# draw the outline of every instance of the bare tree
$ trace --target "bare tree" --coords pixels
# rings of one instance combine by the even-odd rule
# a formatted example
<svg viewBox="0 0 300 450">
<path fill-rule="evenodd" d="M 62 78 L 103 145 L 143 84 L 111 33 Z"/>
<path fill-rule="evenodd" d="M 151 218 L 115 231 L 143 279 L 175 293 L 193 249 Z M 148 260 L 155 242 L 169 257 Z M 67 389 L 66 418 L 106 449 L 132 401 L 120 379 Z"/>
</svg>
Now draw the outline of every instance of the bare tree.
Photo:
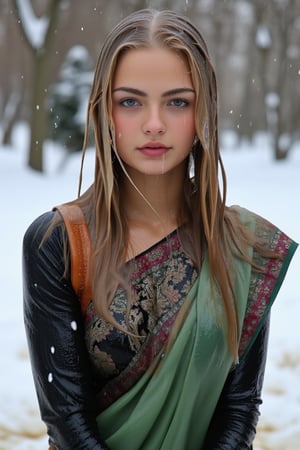
<svg viewBox="0 0 300 450">
<path fill-rule="evenodd" d="M 289 69 L 288 49 L 290 42 L 290 36 L 295 21 L 297 17 L 296 12 L 296 2 L 293 0 L 273 0 L 273 6 L 272 10 L 277 31 L 277 49 L 276 62 L 277 62 L 275 74 L 276 74 L 274 86 L 274 90 L 278 97 L 277 119 L 273 134 L 274 146 L 274 157 L 278 160 L 287 158 L 292 143 L 292 139 L 288 130 L 288 123 L 292 120 L 290 104 L 294 103 L 294 99 L 296 93 L 288 89 Z"/>
<path fill-rule="evenodd" d="M 55 31 L 58 21 L 58 13 L 61 0 L 49 0 L 47 13 L 45 17 L 39 18 L 34 14 L 30 0 L 13 0 L 14 9 L 25 41 L 32 54 L 32 84 L 31 107 L 30 130 L 30 142 L 28 163 L 31 168 L 38 171 L 43 171 L 43 147 L 44 141 L 47 135 L 47 114 L 45 106 L 48 87 L 49 85 L 49 76 L 51 64 L 51 57 L 55 36 Z"/>
<path fill-rule="evenodd" d="M 12 44 L 15 40 L 15 30 L 11 20 L 7 20 L 10 14 L 10 10 L 8 2 L 6 3 L 0 2 L 0 32 L 1 36 L 0 45 L 0 60 L 3 54 L 5 57 L 5 62 L 1 63 L 0 82 L 0 112 L 2 133 L 1 138 L 2 144 L 8 148 L 11 143 L 11 137 L 13 128 L 17 120 L 19 119 L 24 89 L 24 84 L 22 79 L 16 70 L 16 65 L 22 63 L 22 52 L 18 46 L 13 46 L 13 51 L 7 51 L 7 43 Z"/>
<path fill-rule="evenodd" d="M 0 49 L 1 66 L 0 85 L 0 113 L 4 113 L 1 124 L 2 129 L 9 140 L 11 125 L 15 120 L 15 115 L 30 122 L 31 137 L 29 157 L 29 165 L 37 170 L 43 170 L 43 142 L 47 133 L 47 113 L 44 107 L 48 87 L 56 81 L 56 76 L 67 52 L 75 44 L 84 45 L 96 60 L 104 36 L 120 19 L 132 11 L 146 7 L 170 8 L 190 16 L 199 27 L 207 40 L 210 53 L 216 66 L 219 85 L 220 103 L 220 129 L 233 129 L 241 137 L 250 139 L 258 131 L 268 131 L 271 137 L 276 159 L 286 157 L 294 139 L 299 136 L 300 93 L 299 76 L 300 40 L 300 0 L 228 0 L 221 2 L 217 0 L 130 0 L 123 2 L 116 0 L 88 0 L 84 2 L 77 0 L 13 0 L 16 15 L 12 15 L 7 0 L 6 7 L 0 6 L 0 21 L 6 25 L 1 30 L 4 40 Z M 35 41 L 29 27 L 33 23 L 25 18 L 24 11 L 29 9 L 37 24 L 44 25 L 38 34 L 39 40 Z M 7 43 L 15 49 L 7 55 Z M 20 99 L 17 92 L 22 95 L 20 107 L 16 107 Z M 16 26 L 16 17 L 24 38 Z M 58 11 L 61 3 L 60 16 L 58 25 Z M 30 105 L 26 93 L 30 92 Z"/>
<path fill-rule="evenodd" d="M 20 89 L 21 83 L 14 79 L 12 85 L 12 89 L 8 96 L 7 100 L 6 100 L 3 112 L 2 129 L 3 129 L 2 138 L 2 144 L 6 146 L 11 143 L 11 136 L 13 128 L 18 116 L 19 108 L 22 100 L 21 87 Z"/>
<path fill-rule="evenodd" d="M 291 37 L 297 27 L 296 21 L 299 16 L 299 3 L 294 0 L 273 0 L 270 2 L 256 0 L 255 3 L 257 26 L 257 37 L 256 42 L 258 50 L 259 74 L 262 89 L 261 96 L 264 100 L 264 104 L 266 121 L 266 127 L 272 140 L 273 151 L 274 159 L 279 160 L 284 159 L 288 156 L 293 140 L 292 136 L 293 132 L 292 128 L 294 107 L 297 97 L 299 98 L 299 91 L 289 88 L 292 85 L 291 80 L 289 53 L 289 49 L 292 44 Z"/>
</svg>

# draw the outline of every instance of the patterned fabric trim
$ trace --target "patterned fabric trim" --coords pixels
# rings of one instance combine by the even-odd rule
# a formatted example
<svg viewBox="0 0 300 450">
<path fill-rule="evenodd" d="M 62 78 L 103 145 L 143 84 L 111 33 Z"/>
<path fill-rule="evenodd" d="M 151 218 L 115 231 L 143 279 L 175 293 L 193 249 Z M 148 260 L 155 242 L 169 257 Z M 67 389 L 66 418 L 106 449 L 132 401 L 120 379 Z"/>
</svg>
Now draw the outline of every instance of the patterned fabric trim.
<svg viewBox="0 0 300 450">
<path fill-rule="evenodd" d="M 276 297 L 280 287 L 283 281 L 292 257 L 298 245 L 294 242 L 285 234 L 268 222 L 260 219 L 257 223 L 256 235 L 261 239 L 265 247 L 280 254 L 283 259 L 272 259 L 263 257 L 255 250 L 252 258 L 256 264 L 263 269 L 263 272 L 252 269 L 252 273 L 249 290 L 247 310 L 243 325 L 239 348 L 239 357 L 241 358 L 245 356 L 250 348 L 260 330 L 269 311 Z"/>
<path fill-rule="evenodd" d="M 99 413 L 131 388 L 149 367 L 151 363 L 161 350 L 167 339 L 179 311 L 193 284 L 197 277 L 197 271 L 192 262 L 183 251 L 177 232 L 173 232 L 166 238 L 138 256 L 132 261 L 131 284 L 134 296 L 129 315 L 129 319 L 126 321 L 126 310 L 127 296 L 123 289 L 118 290 L 111 306 L 111 311 L 119 322 L 133 333 L 144 338 L 132 340 L 120 331 L 115 332 L 112 326 L 97 316 L 92 303 L 87 310 L 86 319 L 86 337 L 87 347 L 96 372 L 101 377 L 108 380 L 98 395 Z M 121 370 L 117 364 L 120 359 L 121 352 L 128 355 L 126 366 Z M 114 340 L 121 339 L 125 335 L 121 350 L 119 341 L 114 345 Z M 108 366 L 107 373 L 102 369 Z M 119 353 L 114 353 L 116 346 Z"/>
<path fill-rule="evenodd" d="M 159 330 L 157 330 L 157 334 L 152 334 L 145 346 L 137 356 L 131 361 L 126 369 L 115 379 L 107 383 L 104 389 L 97 395 L 97 401 L 98 411 L 100 412 L 110 405 L 119 397 L 130 389 L 146 371 L 151 363 L 158 354 L 165 343 L 167 339 L 173 324 L 176 318 L 177 314 L 172 314 Z"/>
<path fill-rule="evenodd" d="M 261 270 L 252 269 L 248 297 L 246 315 L 243 323 L 239 349 L 239 355 L 240 359 L 246 355 L 261 328 L 282 283 L 292 257 L 297 247 L 296 243 L 273 225 L 255 214 L 256 224 L 255 234 L 262 246 L 281 255 L 281 259 L 263 257 L 258 251 L 254 250 L 253 261 Z M 153 360 L 158 355 L 166 341 L 184 299 L 196 277 L 196 271 L 192 275 L 185 272 L 185 281 L 184 286 L 179 286 L 177 278 L 182 280 L 182 274 L 180 270 L 176 273 L 174 266 L 165 279 L 165 287 L 166 297 L 172 306 L 169 310 L 165 309 L 160 317 L 128 364 L 116 377 L 112 378 L 98 394 L 97 401 L 100 413 L 132 387 L 145 372 Z M 153 275 L 156 281 L 161 277 L 161 269 L 168 259 L 168 247 L 170 250 L 170 242 L 165 246 L 167 242 L 163 241 L 156 246 L 138 257 L 135 262 L 135 269 L 131 276 L 133 290 L 141 288 L 140 294 L 145 291 L 145 273 L 152 278 L 149 282 L 153 285 Z M 172 245 L 177 261 L 181 259 L 181 267 L 185 267 L 187 261 L 184 263 L 177 235 L 172 234 L 171 239 Z M 178 297 L 172 299 L 175 293 Z M 169 292 L 173 292 L 172 297 Z"/>
</svg>

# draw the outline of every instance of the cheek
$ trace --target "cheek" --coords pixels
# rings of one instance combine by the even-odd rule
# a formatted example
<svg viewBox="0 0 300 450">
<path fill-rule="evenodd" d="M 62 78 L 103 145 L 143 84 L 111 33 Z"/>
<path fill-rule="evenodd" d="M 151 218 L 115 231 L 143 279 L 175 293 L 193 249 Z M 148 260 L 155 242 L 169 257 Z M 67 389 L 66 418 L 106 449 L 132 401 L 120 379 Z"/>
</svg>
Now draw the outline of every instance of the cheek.
<svg viewBox="0 0 300 450">
<path fill-rule="evenodd" d="M 124 120 L 117 114 L 113 114 L 112 118 L 113 118 L 114 127 L 116 131 L 117 133 L 117 131 L 122 129 L 123 128 L 123 124 L 122 126 Z"/>
<path fill-rule="evenodd" d="M 123 118 L 113 116 L 114 127 L 115 131 L 115 138 L 117 147 L 119 147 L 120 143 L 122 140 L 122 136 L 124 136 L 124 132 L 123 130 L 125 129 L 124 120 L 121 119 Z"/>
<path fill-rule="evenodd" d="M 180 135 L 182 139 L 190 139 L 193 141 L 196 133 L 194 115 L 186 115 L 186 116 L 182 118 L 175 123 L 174 124 L 174 131 L 175 129 L 179 136 Z"/>
<path fill-rule="evenodd" d="M 133 132 L 135 128 L 135 122 L 131 120 L 128 120 L 128 117 L 121 115 L 114 115 L 113 118 L 117 141 L 123 138 L 130 137 L 131 132 Z"/>
</svg>

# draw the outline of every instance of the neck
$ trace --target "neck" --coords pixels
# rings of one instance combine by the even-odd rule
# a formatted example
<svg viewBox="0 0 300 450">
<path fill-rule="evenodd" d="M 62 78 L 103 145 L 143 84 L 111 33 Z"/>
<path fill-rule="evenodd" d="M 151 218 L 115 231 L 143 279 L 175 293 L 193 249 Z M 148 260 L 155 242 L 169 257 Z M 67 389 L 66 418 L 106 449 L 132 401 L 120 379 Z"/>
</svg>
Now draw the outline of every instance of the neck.
<svg viewBox="0 0 300 450">
<path fill-rule="evenodd" d="M 121 198 L 122 206 L 129 222 L 136 222 L 157 225 L 163 225 L 178 226 L 178 217 L 183 214 L 184 197 L 183 193 L 184 179 L 184 173 L 174 181 L 174 177 L 170 174 L 149 176 L 142 174 L 134 174 L 131 178 L 134 185 L 124 176 L 121 183 Z"/>
</svg>

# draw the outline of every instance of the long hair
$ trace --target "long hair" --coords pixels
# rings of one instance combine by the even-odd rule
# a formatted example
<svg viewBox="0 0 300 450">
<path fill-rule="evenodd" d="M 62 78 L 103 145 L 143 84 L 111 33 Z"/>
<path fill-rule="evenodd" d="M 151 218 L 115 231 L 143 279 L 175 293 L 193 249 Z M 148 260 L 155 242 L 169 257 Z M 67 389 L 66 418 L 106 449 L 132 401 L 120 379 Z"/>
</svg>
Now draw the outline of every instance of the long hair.
<svg viewBox="0 0 300 450">
<path fill-rule="evenodd" d="M 218 139 L 217 90 L 216 75 L 203 38 L 196 27 L 185 17 L 170 11 L 145 9 L 136 12 L 123 19 L 105 38 L 96 66 L 94 80 L 90 94 L 82 165 L 87 145 L 90 124 L 92 124 L 95 143 L 95 166 L 94 181 L 91 187 L 76 200 L 84 211 L 91 233 L 93 245 L 92 273 L 91 275 L 94 305 L 98 313 L 116 327 L 121 327 L 109 312 L 109 306 L 119 283 L 124 279 L 122 272 L 125 262 L 128 239 L 128 231 L 126 221 L 120 203 L 119 180 L 124 175 L 124 169 L 114 150 L 114 126 L 112 118 L 112 82 L 119 59 L 127 50 L 157 46 L 180 52 L 188 62 L 196 95 L 195 110 L 195 124 L 197 139 L 191 150 L 194 174 L 192 181 L 187 168 L 184 190 L 184 196 L 189 219 L 186 225 L 180 230 L 182 244 L 199 270 L 206 254 L 208 258 L 212 282 L 216 285 L 221 295 L 227 320 L 227 336 L 229 346 L 233 354 L 237 355 L 239 327 L 233 288 L 233 278 L 231 273 L 232 243 L 238 246 L 241 255 L 246 257 L 245 244 L 252 240 L 244 234 L 244 245 L 233 238 L 235 231 L 239 230 L 239 236 L 243 234 L 238 217 L 233 216 L 226 207 L 226 178 L 220 154 Z"/>
</svg>

